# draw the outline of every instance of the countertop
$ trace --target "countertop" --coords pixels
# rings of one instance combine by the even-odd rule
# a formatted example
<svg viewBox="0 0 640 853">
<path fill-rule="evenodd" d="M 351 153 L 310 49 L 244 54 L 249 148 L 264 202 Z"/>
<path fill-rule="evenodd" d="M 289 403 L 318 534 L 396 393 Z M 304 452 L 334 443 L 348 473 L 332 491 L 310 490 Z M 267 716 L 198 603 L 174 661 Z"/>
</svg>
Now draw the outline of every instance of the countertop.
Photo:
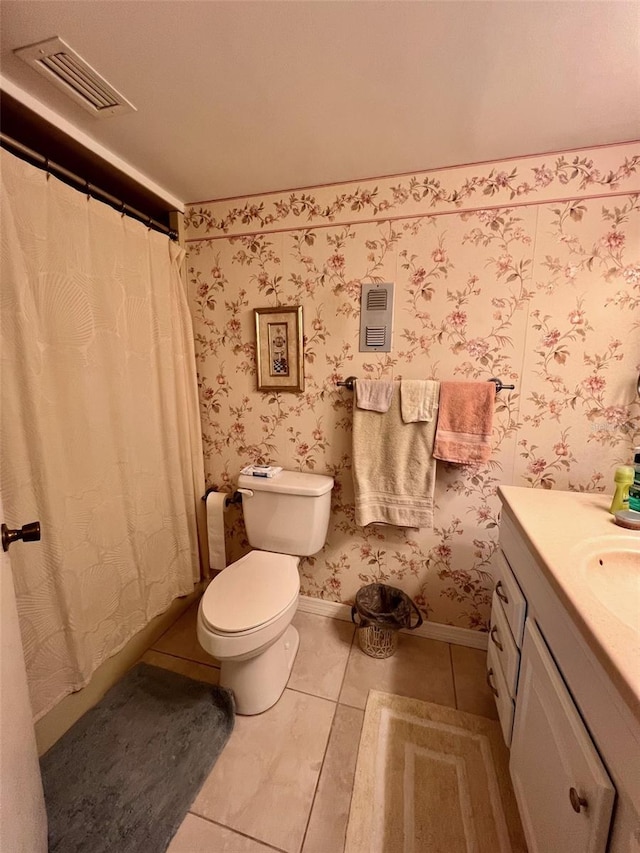
<svg viewBox="0 0 640 853">
<path fill-rule="evenodd" d="M 590 648 L 632 709 L 640 708 L 640 533 L 617 526 L 608 510 L 612 499 L 610 495 L 500 486 L 498 493 L 506 511 L 525 540 L 537 564 L 566 608 Z M 624 588 L 620 586 L 620 603 L 626 618 L 621 618 L 614 613 L 617 593 L 615 576 L 606 585 L 606 597 L 598 593 L 598 584 L 590 584 L 585 575 L 584 556 L 588 551 L 615 541 L 622 539 L 631 547 L 631 583 L 628 563 Z M 637 549 L 637 574 L 635 561 Z M 608 605 L 602 601 L 608 597 Z"/>
</svg>

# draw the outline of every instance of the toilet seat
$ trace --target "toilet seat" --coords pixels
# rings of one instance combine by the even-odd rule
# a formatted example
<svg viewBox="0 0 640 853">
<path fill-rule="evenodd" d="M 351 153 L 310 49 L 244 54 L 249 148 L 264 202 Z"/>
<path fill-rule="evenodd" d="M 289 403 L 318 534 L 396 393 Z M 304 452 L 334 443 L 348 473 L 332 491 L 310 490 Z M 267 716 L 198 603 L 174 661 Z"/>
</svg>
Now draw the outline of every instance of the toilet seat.
<svg viewBox="0 0 640 853">
<path fill-rule="evenodd" d="M 266 627 L 281 616 L 297 598 L 300 587 L 298 568 L 298 558 L 290 555 L 259 551 L 252 551 L 223 570 L 208 586 L 201 601 L 200 611 L 205 627 L 218 634 L 240 636 L 250 634 Z"/>
</svg>

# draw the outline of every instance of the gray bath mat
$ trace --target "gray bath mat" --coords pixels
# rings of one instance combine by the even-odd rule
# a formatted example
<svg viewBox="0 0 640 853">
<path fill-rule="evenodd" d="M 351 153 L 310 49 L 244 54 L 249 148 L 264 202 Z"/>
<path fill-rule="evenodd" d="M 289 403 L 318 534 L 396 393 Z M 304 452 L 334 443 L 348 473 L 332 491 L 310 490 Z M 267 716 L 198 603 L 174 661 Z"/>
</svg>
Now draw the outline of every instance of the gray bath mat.
<svg viewBox="0 0 640 853">
<path fill-rule="evenodd" d="M 234 702 L 230 691 L 190 679 L 166 670 L 141 663 L 136 666 L 64 735 L 40 760 L 49 825 L 49 853 L 163 853 L 232 732 L 234 720 Z"/>
</svg>

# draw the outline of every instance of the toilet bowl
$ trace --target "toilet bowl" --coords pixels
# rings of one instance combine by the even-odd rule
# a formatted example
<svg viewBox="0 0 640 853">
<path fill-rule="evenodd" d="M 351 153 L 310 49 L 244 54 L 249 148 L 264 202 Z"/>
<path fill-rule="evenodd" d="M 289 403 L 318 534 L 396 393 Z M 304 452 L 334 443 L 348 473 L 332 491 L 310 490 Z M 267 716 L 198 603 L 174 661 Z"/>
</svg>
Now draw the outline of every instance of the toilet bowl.
<svg viewBox="0 0 640 853">
<path fill-rule="evenodd" d="M 283 471 L 276 479 L 241 476 L 239 480 L 245 523 L 250 544 L 256 549 L 225 568 L 211 581 L 200 602 L 197 623 L 197 636 L 202 648 L 220 662 L 220 685 L 233 690 L 237 713 L 245 715 L 259 714 L 275 704 L 285 689 L 299 645 L 298 633 L 291 623 L 297 607 L 300 584 L 298 569 L 300 556 L 315 554 L 324 546 L 328 526 L 332 478 L 322 475 Z"/>
<path fill-rule="evenodd" d="M 229 566 L 210 583 L 200 603 L 197 624 L 197 635 L 201 646 L 221 663 L 220 684 L 234 691 L 237 713 L 247 715 L 258 714 L 275 704 L 286 686 L 299 644 L 298 631 L 290 624 L 296 611 L 300 585 L 297 557 L 261 551 L 253 551 Z"/>
</svg>

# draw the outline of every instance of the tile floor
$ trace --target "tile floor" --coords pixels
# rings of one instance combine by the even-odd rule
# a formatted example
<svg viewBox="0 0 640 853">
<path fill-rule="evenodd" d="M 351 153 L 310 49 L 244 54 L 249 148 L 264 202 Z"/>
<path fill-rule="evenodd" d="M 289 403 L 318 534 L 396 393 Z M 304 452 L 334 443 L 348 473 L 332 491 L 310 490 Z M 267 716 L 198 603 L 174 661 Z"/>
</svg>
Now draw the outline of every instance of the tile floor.
<svg viewBox="0 0 640 853">
<path fill-rule="evenodd" d="M 383 661 L 363 655 L 354 637 L 353 624 L 298 611 L 293 622 L 300 634 L 300 647 L 287 688 L 276 706 L 255 717 L 237 717 L 233 734 L 169 847 L 168 853 L 333 853 L 343 852 L 359 740 L 368 690 L 373 688 L 430 701 L 496 719 L 495 705 L 485 682 L 485 652 L 402 634 L 396 655 Z M 216 684 L 219 673 L 217 662 L 200 648 L 196 636 L 196 603 L 142 656 L 144 661 Z"/>
</svg>

